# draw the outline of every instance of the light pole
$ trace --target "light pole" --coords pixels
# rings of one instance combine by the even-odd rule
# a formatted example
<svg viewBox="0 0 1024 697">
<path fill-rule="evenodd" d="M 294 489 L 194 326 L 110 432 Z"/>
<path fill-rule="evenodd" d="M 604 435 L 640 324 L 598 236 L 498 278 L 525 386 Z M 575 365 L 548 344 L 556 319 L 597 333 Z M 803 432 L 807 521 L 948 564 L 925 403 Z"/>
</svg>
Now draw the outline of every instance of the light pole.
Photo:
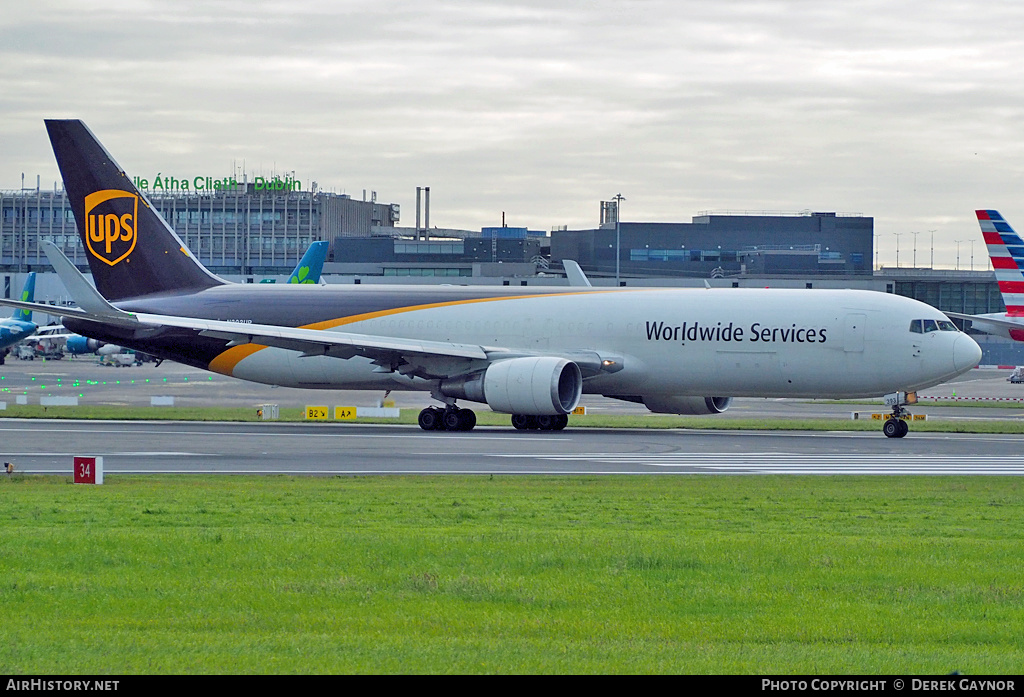
<svg viewBox="0 0 1024 697">
<path fill-rule="evenodd" d="M 874 246 L 875 258 L 874 269 L 877 270 L 879 269 L 879 244 L 880 234 L 874 234 L 875 242 Z"/>
<path fill-rule="evenodd" d="M 913 268 L 917 269 L 916 264 L 916 240 L 917 236 L 921 232 L 913 232 L 909 233 L 914 236 L 913 251 Z"/>
<path fill-rule="evenodd" d="M 928 268 L 934 269 L 934 236 L 935 230 L 930 230 L 931 239 L 930 252 L 931 256 L 930 257 L 930 267 Z"/>
<path fill-rule="evenodd" d="M 901 233 L 892 233 L 897 237 L 896 248 L 896 268 L 899 268 L 899 239 L 902 234 L 905 234 L 900 232 Z"/>
<path fill-rule="evenodd" d="M 620 269 L 621 247 L 620 225 L 621 211 L 621 201 L 626 200 L 619 192 L 611 199 L 616 201 L 616 275 L 616 286 L 620 286 Z"/>
<path fill-rule="evenodd" d="M 974 255 L 973 250 L 974 245 L 974 241 L 972 238 L 971 243 L 971 265 L 970 270 L 973 271 L 973 259 Z"/>
<path fill-rule="evenodd" d="M 957 244 L 956 266 L 956 270 L 959 270 L 960 256 L 960 251 L 959 246 L 962 241 L 960 240 L 955 240 L 956 246 Z"/>
</svg>

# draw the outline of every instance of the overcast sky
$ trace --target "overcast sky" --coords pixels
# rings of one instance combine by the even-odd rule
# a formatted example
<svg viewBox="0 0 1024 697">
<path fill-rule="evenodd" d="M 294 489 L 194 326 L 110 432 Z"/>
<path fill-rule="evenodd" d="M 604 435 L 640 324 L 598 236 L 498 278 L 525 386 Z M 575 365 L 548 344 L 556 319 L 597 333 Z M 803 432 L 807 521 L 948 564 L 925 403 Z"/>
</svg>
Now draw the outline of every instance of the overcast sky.
<svg viewBox="0 0 1024 697">
<path fill-rule="evenodd" d="M 402 206 L 402 226 L 415 224 L 415 186 L 431 186 L 431 225 L 469 229 L 502 224 L 543 229 L 596 227 L 600 200 L 623 194 L 623 221 L 685 221 L 705 210 L 838 211 L 874 216 L 881 264 L 890 265 L 911 265 L 916 230 L 918 266 L 928 264 L 933 230 L 936 266 L 954 266 L 960 239 L 960 266 L 967 269 L 973 239 L 976 270 L 988 264 L 973 209 L 996 208 L 1024 232 L 1024 3 L 1019 0 L 956 1 L 588 0 L 579 2 L 512 0 L 330 2 L 233 0 L 156 2 L 37 0 L 2 5 L 0 28 L 0 189 L 52 183 L 59 177 L 42 122 L 46 117 L 82 118 L 131 176 L 223 177 L 244 166 L 251 175 L 293 172 L 301 182 L 360 197 L 364 188 Z"/>
</svg>

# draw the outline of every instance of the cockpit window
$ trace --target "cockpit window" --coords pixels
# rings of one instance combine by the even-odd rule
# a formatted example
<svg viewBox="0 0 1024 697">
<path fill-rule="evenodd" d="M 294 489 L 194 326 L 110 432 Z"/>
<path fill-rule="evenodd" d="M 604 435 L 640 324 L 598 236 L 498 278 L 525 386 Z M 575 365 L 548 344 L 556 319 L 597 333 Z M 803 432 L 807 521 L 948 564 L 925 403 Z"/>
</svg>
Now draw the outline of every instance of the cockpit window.
<svg viewBox="0 0 1024 697">
<path fill-rule="evenodd" d="M 910 321 L 910 333 L 928 333 L 936 331 L 947 331 L 958 332 L 959 330 L 951 321 L 945 320 L 921 319 L 916 319 Z"/>
</svg>

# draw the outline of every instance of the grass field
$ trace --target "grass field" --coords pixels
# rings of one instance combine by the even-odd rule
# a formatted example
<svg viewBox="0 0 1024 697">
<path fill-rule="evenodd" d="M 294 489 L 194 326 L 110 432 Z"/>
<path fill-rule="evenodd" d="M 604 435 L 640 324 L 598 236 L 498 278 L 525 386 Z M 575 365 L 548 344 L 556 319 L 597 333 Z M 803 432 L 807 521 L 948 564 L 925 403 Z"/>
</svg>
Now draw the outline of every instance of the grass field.
<svg viewBox="0 0 1024 697">
<path fill-rule="evenodd" d="M 912 673 L 1019 674 L 1024 662 L 1024 560 L 1021 537 L 1023 479 L 998 477 L 362 477 L 351 478 L 112 476 L 100 487 L 74 486 L 65 477 L 0 476 L 0 674 L 110 673 Z"/>
</svg>

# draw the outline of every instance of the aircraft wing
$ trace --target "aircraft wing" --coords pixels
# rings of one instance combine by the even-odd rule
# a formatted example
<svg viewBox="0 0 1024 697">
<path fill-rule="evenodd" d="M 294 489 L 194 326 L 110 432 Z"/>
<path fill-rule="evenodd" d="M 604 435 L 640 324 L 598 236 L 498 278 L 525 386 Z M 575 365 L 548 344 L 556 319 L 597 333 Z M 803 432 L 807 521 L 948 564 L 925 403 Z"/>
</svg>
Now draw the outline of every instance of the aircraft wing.
<svg viewBox="0 0 1024 697">
<path fill-rule="evenodd" d="M 21 301 L 17 300 L 0 298 L 0 306 L 6 306 L 36 312 L 42 312 L 53 316 L 66 317 L 79 317 L 83 319 L 90 319 L 87 313 L 76 307 L 61 306 L 42 303 Z"/>
<path fill-rule="evenodd" d="M 1024 329 L 1024 317 L 1019 320 L 997 318 L 959 313 L 951 312 L 943 312 L 948 317 L 971 321 L 980 324 L 988 324 L 1005 327 L 1009 329 L 1015 329 L 1019 330 Z"/>
<path fill-rule="evenodd" d="M 41 243 L 49 259 L 80 308 L 63 307 L 0 299 L 0 304 L 43 311 L 56 316 L 69 317 L 131 329 L 148 334 L 163 328 L 182 328 L 196 331 L 201 335 L 229 341 L 228 347 L 252 344 L 301 352 L 305 356 L 327 356 L 346 359 L 359 355 L 371 358 L 379 365 L 404 372 L 415 372 L 418 368 L 428 373 L 452 375 L 463 374 L 470 366 L 467 362 L 496 360 L 534 354 L 497 347 L 293 327 L 224 321 L 182 316 L 127 312 L 110 304 L 51 242 Z M 621 360 L 616 357 L 607 357 L 592 351 L 572 351 L 563 356 L 575 361 L 586 374 L 604 371 L 613 372 L 621 368 Z"/>
<path fill-rule="evenodd" d="M 352 333 L 222 321 L 141 313 L 136 315 L 141 325 L 152 327 L 175 327 L 196 330 L 202 335 L 228 340 L 230 346 L 254 344 L 300 351 L 305 355 L 328 355 L 345 358 L 358 354 L 381 358 L 385 354 L 415 355 L 488 360 L 489 354 L 485 348 L 477 345 L 407 339 Z"/>
<path fill-rule="evenodd" d="M 203 336 L 227 340 L 230 346 L 256 344 L 300 351 L 306 355 L 330 355 L 342 358 L 349 358 L 356 354 L 367 355 L 375 358 L 398 355 L 414 355 L 487 360 L 489 352 L 481 346 L 374 336 L 370 335 L 312 330 L 267 324 L 253 324 L 158 314 L 134 313 L 118 310 L 116 315 L 91 313 L 76 307 L 61 307 L 0 298 L 0 304 L 46 312 L 59 316 L 116 324 L 125 328 L 150 331 L 168 326 L 197 331 Z M 499 347 L 494 352 L 504 353 Z"/>
<path fill-rule="evenodd" d="M 57 306 L 4 299 L 0 299 L 0 304 L 62 316 L 144 330 L 151 330 L 163 327 L 183 328 L 198 331 L 201 335 L 224 339 L 234 346 L 250 343 L 299 351 L 307 355 L 329 355 L 344 358 L 359 354 L 375 357 L 398 354 L 487 360 L 492 352 L 507 355 L 501 348 L 486 349 L 477 345 L 407 339 L 351 333 L 257 324 L 249 324 L 197 318 L 141 313 L 130 313 L 111 307 L 115 313 L 96 314 L 78 308 Z"/>
</svg>

